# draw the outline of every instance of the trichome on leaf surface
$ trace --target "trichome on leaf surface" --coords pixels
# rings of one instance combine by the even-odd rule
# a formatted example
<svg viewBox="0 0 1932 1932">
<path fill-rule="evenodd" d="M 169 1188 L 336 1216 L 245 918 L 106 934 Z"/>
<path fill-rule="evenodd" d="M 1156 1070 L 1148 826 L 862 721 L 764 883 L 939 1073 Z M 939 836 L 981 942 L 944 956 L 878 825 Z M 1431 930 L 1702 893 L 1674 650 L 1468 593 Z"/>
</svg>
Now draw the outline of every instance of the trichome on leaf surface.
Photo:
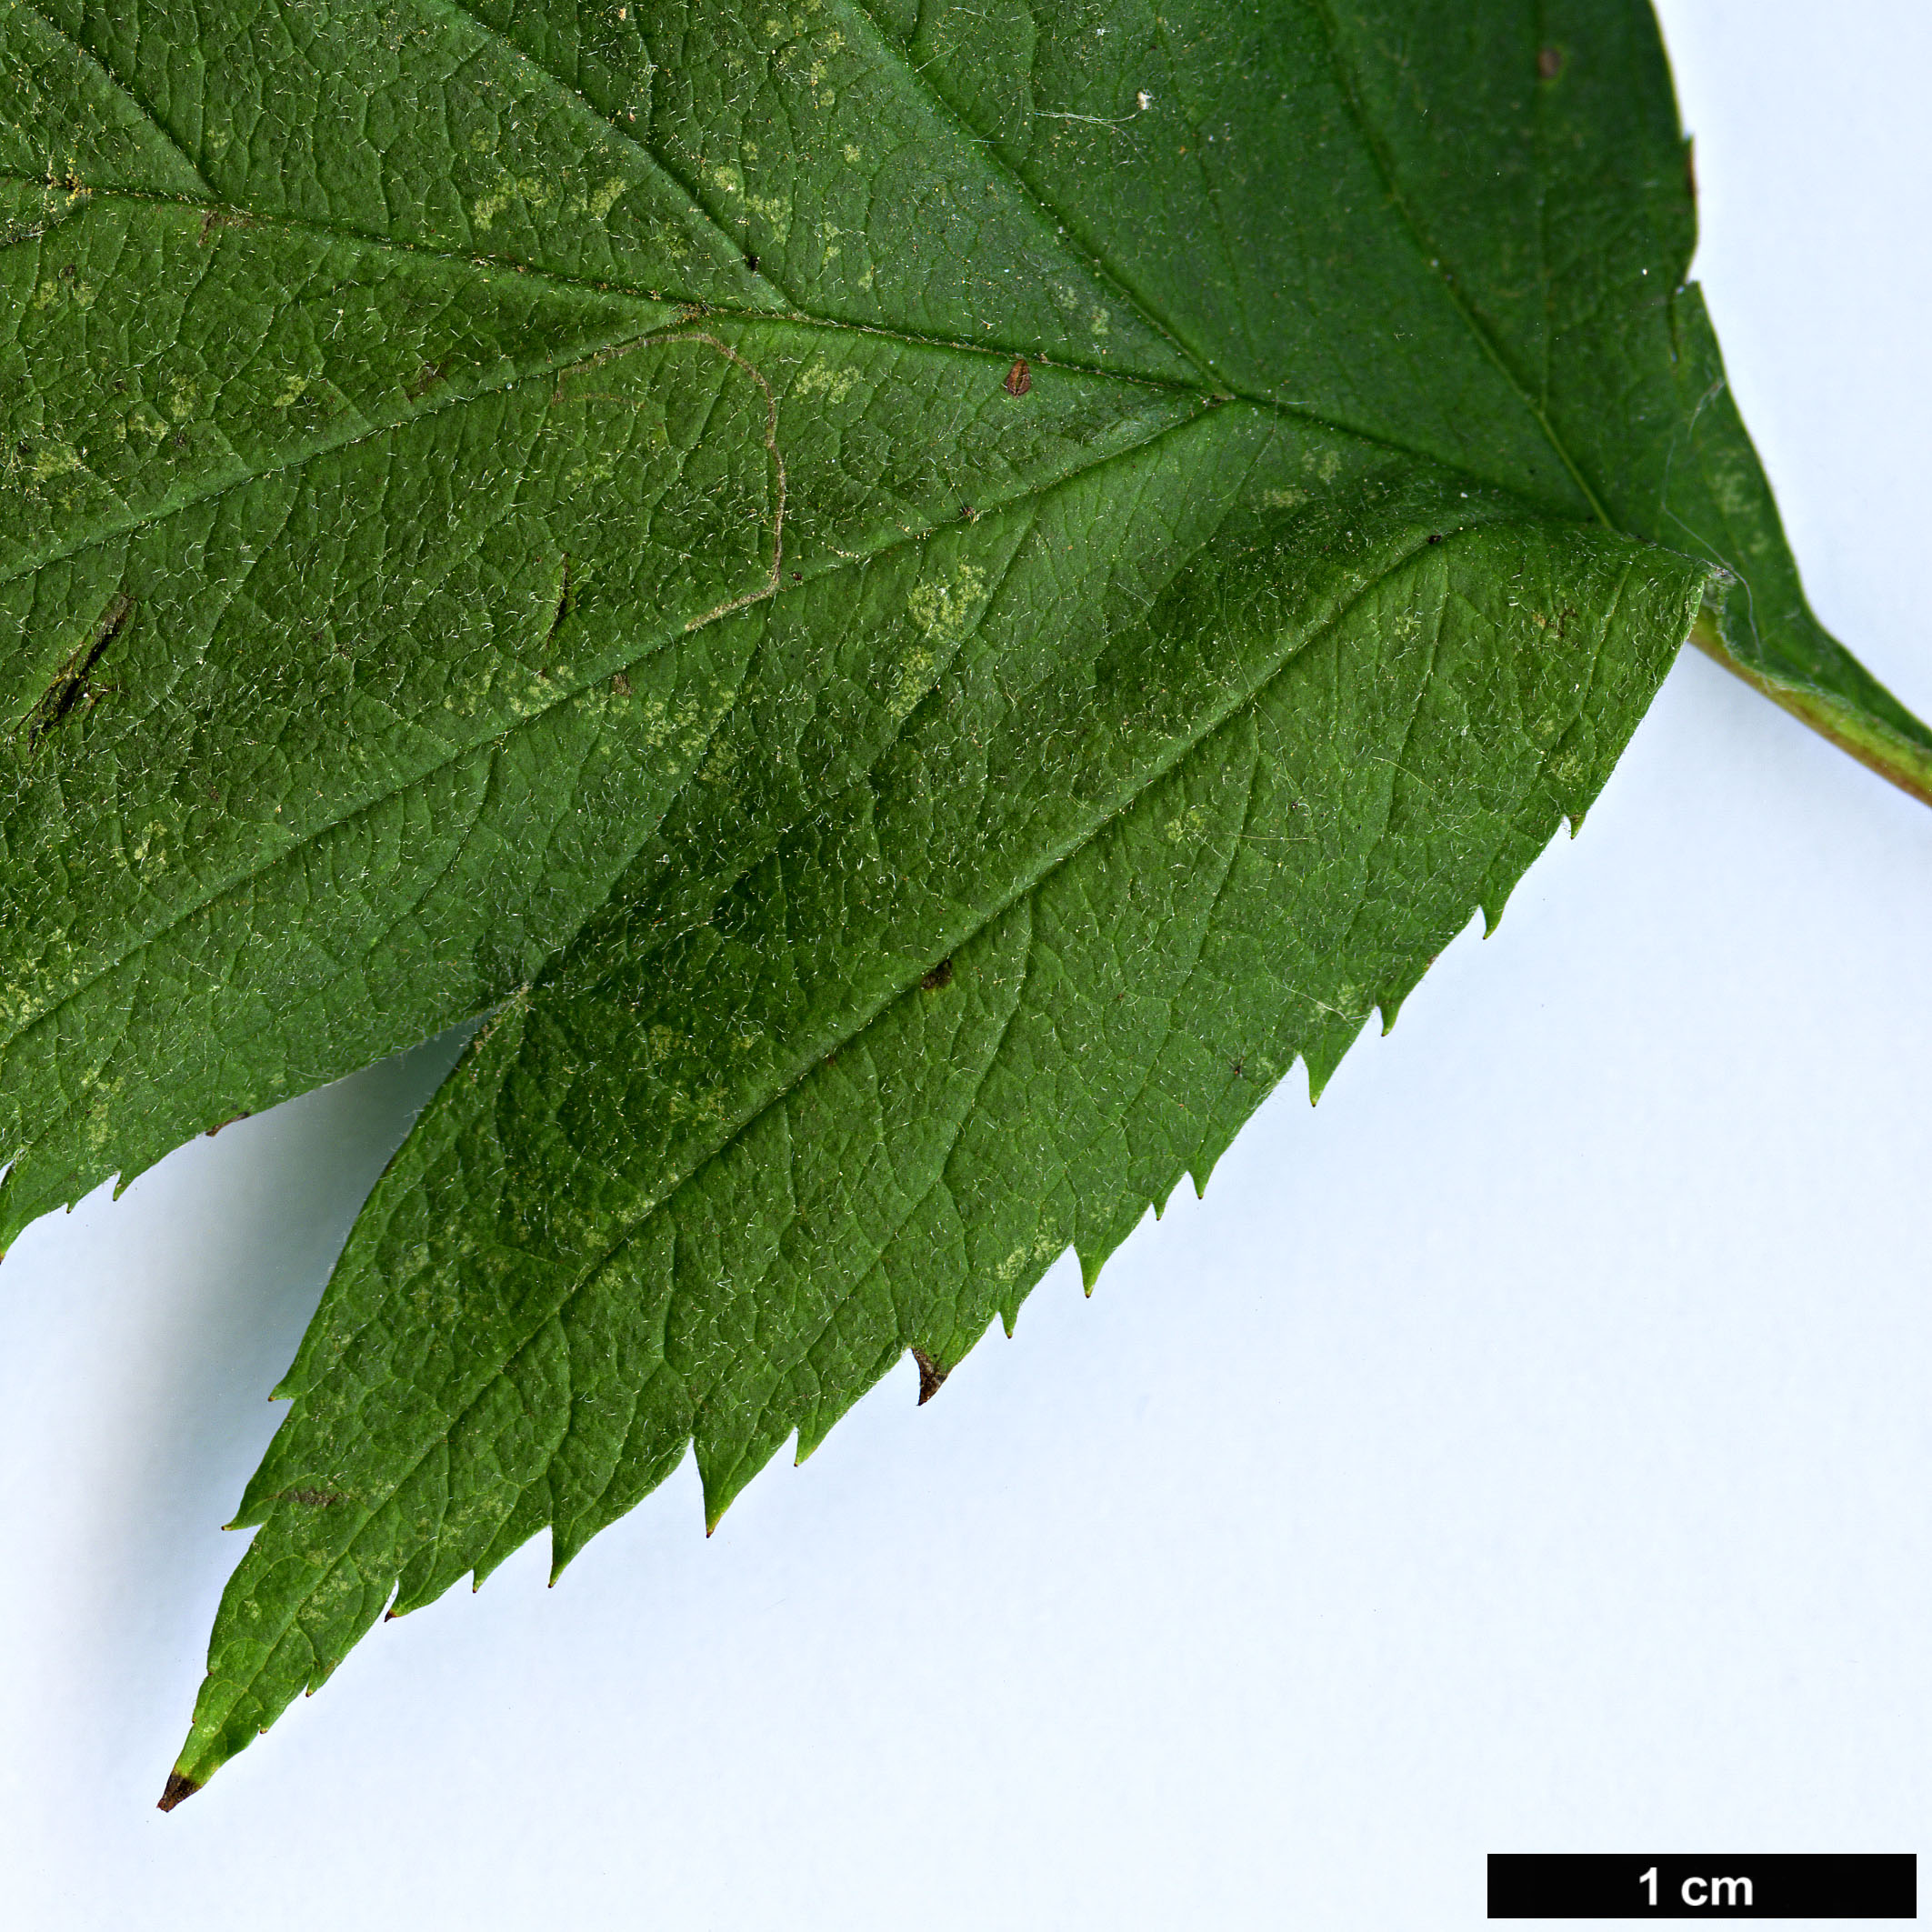
<svg viewBox="0 0 1932 1932">
<path fill-rule="evenodd" d="M 1388 1025 L 1431 957 L 1590 804 L 1687 636 L 1908 789 L 1932 790 L 1932 738 L 1812 618 L 1694 285 L 1694 186 L 1657 30 L 1645 0 L 297 0 L 275 7 L 5 0 L 0 11 L 5 362 L 0 1238 L 115 1174 L 125 1181 L 189 1136 L 482 1015 L 484 1024 L 368 1199 L 280 1395 L 293 1404 L 235 1518 L 259 1527 L 225 1592 L 172 1806 L 328 1674 L 378 1617 L 418 1607 L 548 1527 L 557 1568 L 695 1450 L 711 1521 L 788 1436 L 804 1455 L 908 1350 L 926 1395 L 1070 1244 L 1092 1276 L 1147 1207 L 1215 1159 L 1298 1057 L 1316 1092 L 1373 1011 Z"/>
</svg>

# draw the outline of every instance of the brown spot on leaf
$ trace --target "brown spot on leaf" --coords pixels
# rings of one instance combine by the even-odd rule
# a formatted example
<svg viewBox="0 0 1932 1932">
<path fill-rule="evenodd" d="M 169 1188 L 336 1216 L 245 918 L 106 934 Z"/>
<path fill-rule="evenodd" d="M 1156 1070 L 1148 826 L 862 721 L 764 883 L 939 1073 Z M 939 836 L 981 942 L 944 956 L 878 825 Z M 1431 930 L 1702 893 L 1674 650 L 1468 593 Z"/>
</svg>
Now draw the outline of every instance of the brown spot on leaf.
<svg viewBox="0 0 1932 1932">
<path fill-rule="evenodd" d="M 554 640 L 569 613 L 572 604 L 572 592 L 569 556 L 566 552 L 562 556 L 561 578 L 554 614 L 546 640 L 546 645 Z M 539 670 L 538 676 L 548 676 L 546 671 Z"/>
<path fill-rule="evenodd" d="M 215 1137 L 227 1126 L 250 1117 L 249 1110 L 245 1109 L 217 1123 L 205 1131 L 205 1137 Z M 211 790 L 210 796 L 219 802 L 215 793 Z"/>
<path fill-rule="evenodd" d="M 1554 82 L 1562 73 L 1565 64 L 1565 55 L 1560 48 L 1547 45 L 1540 49 L 1537 57 L 1537 69 L 1539 81 Z"/>
<path fill-rule="evenodd" d="M 205 211 L 199 225 L 197 243 L 205 244 L 211 234 L 217 229 L 235 228 L 245 228 L 251 225 L 251 218 L 245 211 L 233 207 L 211 206 Z"/>
<path fill-rule="evenodd" d="M 25 750 L 30 757 L 46 736 L 60 726 L 83 701 L 91 705 L 96 697 L 90 686 L 90 675 L 105 652 L 127 624 L 135 609 L 133 600 L 124 594 L 116 594 L 87 642 L 70 654 L 25 722 Z"/>
<path fill-rule="evenodd" d="M 156 1807 L 166 1813 L 201 1788 L 198 1782 L 185 1776 L 177 1770 L 169 1773 L 163 1794 Z"/>
<path fill-rule="evenodd" d="M 314 1488 L 297 1487 L 279 1492 L 275 1499 L 278 1501 L 292 1501 L 314 1507 L 325 1507 L 347 1498 L 343 1492 Z"/>
<path fill-rule="evenodd" d="M 415 378 L 405 387 L 405 395 L 410 401 L 418 400 L 445 379 L 443 370 L 435 364 L 426 361 L 421 364 Z"/>
<path fill-rule="evenodd" d="M 632 686 L 626 673 L 621 670 L 614 674 L 611 683 L 612 691 L 619 696 L 629 697 L 632 694 Z"/>
<path fill-rule="evenodd" d="M 934 1359 L 922 1349 L 916 1346 L 911 1351 L 919 1371 L 920 1382 L 918 1406 L 924 1406 L 936 1394 L 951 1371 L 939 1368 Z"/>
<path fill-rule="evenodd" d="M 1444 534 L 1437 532 L 1431 532 L 1427 538 L 1427 544 L 1432 545 L 1439 545 L 1445 541 Z"/>
<path fill-rule="evenodd" d="M 1016 355 L 1003 385 L 1007 393 L 1016 397 L 1023 396 L 1028 393 L 1032 385 L 1030 366 L 1025 356 Z"/>
<path fill-rule="evenodd" d="M 954 976 L 954 966 L 949 957 L 940 962 L 923 976 L 920 984 L 922 990 L 931 992 L 942 989 L 950 984 Z"/>
</svg>

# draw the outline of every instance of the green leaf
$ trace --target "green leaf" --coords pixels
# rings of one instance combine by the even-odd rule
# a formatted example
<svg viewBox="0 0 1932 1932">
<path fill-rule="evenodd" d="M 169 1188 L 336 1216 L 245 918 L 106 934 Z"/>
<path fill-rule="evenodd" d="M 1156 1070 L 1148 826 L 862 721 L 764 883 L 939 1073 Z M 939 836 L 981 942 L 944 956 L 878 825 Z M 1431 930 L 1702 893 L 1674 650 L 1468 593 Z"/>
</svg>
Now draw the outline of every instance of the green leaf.
<svg viewBox="0 0 1932 1932">
<path fill-rule="evenodd" d="M 242 1509 L 261 1528 L 229 1587 L 174 1802 L 327 1673 L 388 1603 L 408 1609 L 550 1525 L 559 1564 L 696 1446 L 712 1517 L 790 1434 L 806 1448 L 909 1347 L 928 1389 L 1070 1243 L 1092 1273 L 1149 1204 L 1213 1160 L 1297 1057 L 1316 1090 L 1372 1010 L 1388 1022 L 1436 950 L 1589 804 L 1693 624 L 1783 702 L 1807 704 L 1904 783 L 1932 743 L 1810 617 L 1694 287 L 1688 162 L 1649 9 L 1633 0 L 1137 5 L 682 6 L 636 0 L 321 0 L 268 14 L 7 0 L 0 6 L 5 657 L 0 1236 L 115 1172 L 125 1180 L 187 1136 L 484 1012 L 493 1015 L 370 1200 L 285 1389 L 295 1404 Z"/>
</svg>

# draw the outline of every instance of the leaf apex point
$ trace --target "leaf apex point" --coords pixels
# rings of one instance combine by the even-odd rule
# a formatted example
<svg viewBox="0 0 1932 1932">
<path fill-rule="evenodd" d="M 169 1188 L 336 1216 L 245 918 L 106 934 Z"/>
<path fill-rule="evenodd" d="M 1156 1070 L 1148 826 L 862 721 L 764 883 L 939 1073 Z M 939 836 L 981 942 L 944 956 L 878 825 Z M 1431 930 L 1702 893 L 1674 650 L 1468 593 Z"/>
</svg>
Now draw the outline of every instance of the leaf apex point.
<svg viewBox="0 0 1932 1932">
<path fill-rule="evenodd" d="M 164 1812 L 168 1812 L 203 1787 L 201 1782 L 189 1777 L 178 1770 L 170 1771 L 156 1808 Z"/>
</svg>

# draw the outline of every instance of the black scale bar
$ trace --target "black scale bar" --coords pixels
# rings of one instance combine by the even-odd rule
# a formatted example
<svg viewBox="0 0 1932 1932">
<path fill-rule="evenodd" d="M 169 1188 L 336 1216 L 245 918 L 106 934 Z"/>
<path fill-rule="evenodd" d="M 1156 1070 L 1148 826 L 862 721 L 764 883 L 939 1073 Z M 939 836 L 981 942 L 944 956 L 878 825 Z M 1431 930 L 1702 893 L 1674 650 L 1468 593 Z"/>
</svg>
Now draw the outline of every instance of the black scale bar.
<svg viewBox="0 0 1932 1932">
<path fill-rule="evenodd" d="M 1914 1920 L 1917 1917 L 1917 1855 L 1807 1854 L 1700 1856 L 1657 1855 L 1491 1855 L 1488 1859 L 1487 1917 L 1497 1918 L 1884 1918 Z"/>
</svg>

